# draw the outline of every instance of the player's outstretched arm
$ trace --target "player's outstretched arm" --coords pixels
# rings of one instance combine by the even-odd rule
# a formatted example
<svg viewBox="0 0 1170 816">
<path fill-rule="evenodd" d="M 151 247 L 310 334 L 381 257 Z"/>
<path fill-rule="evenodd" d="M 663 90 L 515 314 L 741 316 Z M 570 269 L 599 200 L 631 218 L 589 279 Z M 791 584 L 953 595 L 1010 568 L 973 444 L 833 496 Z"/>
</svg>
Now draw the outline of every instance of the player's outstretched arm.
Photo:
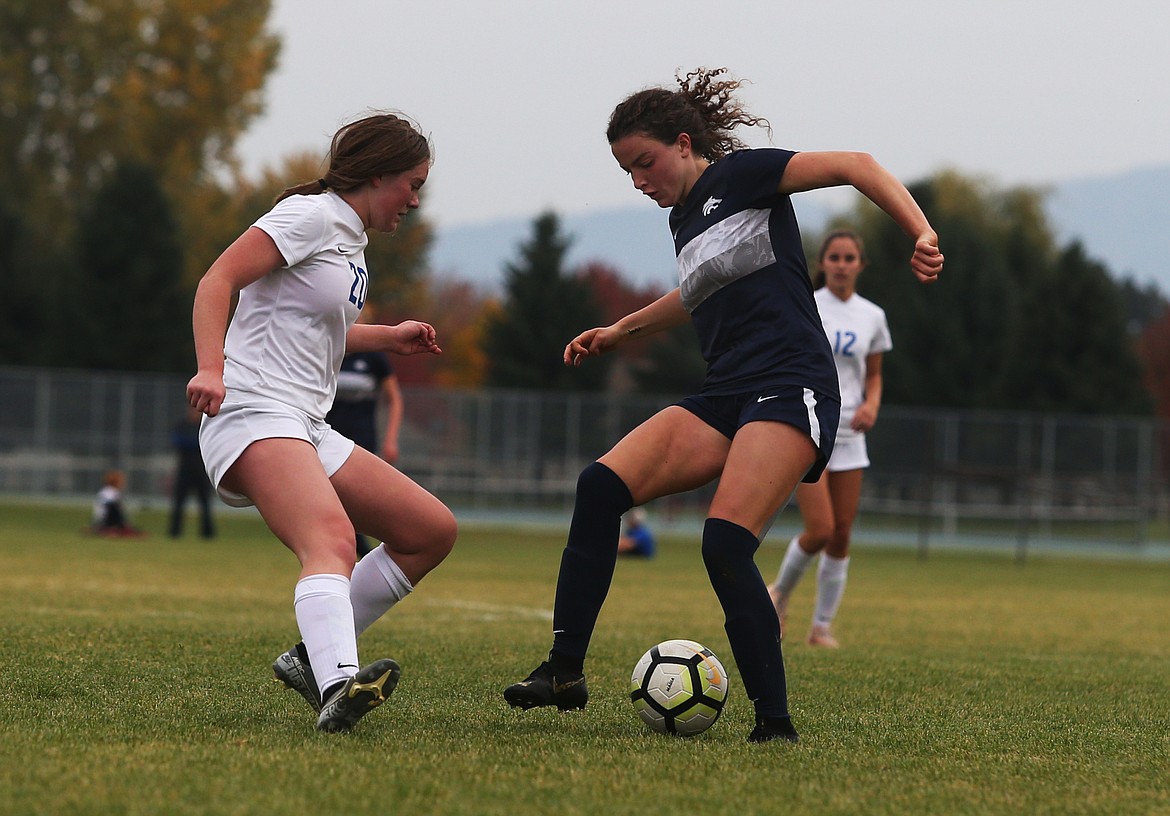
<svg viewBox="0 0 1170 816">
<path fill-rule="evenodd" d="M 834 186 L 851 185 L 885 211 L 915 243 L 910 267 L 922 282 L 933 282 L 942 270 L 944 258 L 938 247 L 938 238 L 922 210 L 903 184 L 866 152 L 799 152 L 790 159 L 779 187 L 779 192 L 786 194 Z"/>
<path fill-rule="evenodd" d="M 346 352 L 378 351 L 404 355 L 423 353 L 441 354 L 442 352 L 436 341 L 436 330 L 429 324 L 414 320 L 407 320 L 395 325 L 365 324 L 358 323 L 352 326 L 346 336 Z"/>
<path fill-rule="evenodd" d="M 643 308 L 626 316 L 611 326 L 594 328 L 581 333 L 565 347 L 563 358 L 566 365 L 579 366 L 584 358 L 605 353 L 632 337 L 651 334 L 685 323 L 691 318 L 682 305 L 680 291 L 675 289 Z"/>
</svg>

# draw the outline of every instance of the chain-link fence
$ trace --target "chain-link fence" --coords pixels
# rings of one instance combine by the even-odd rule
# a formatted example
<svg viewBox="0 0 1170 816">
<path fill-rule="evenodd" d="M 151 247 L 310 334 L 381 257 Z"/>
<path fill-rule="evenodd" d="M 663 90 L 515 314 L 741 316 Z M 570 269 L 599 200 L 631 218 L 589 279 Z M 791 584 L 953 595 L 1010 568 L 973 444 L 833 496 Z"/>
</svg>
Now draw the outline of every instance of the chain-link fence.
<svg viewBox="0 0 1170 816">
<path fill-rule="evenodd" d="M 1166 541 L 1169 506 L 1170 424 L 1158 420 L 887 408 L 868 438 L 872 464 L 864 481 L 861 522 L 925 548 L 931 543 L 988 537 L 1013 543 L 1021 553 L 1030 542 L 1049 541 L 1142 544 Z M 454 508 L 520 514 L 571 509 L 577 474 L 625 433 L 673 399 L 611 394 L 563 394 L 494 390 L 477 391 L 404 387 L 405 409 L 399 467 Z M 12 496 L 90 497 L 100 487 L 103 472 L 114 467 L 128 474 L 127 493 L 140 501 L 165 500 L 175 464 L 169 433 L 183 415 L 185 377 L 0 367 L 0 493 Z M 654 502 L 659 519 L 701 516 L 712 492 L 709 488 Z"/>
</svg>

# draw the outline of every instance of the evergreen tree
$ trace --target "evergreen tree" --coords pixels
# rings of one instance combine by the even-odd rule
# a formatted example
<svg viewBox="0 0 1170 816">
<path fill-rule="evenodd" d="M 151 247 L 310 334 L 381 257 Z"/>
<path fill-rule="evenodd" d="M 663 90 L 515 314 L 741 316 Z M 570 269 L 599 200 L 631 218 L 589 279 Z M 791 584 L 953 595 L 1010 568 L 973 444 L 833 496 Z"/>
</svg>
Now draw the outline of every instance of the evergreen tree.
<svg viewBox="0 0 1170 816">
<path fill-rule="evenodd" d="M 564 272 L 564 259 L 571 240 L 561 234 L 559 220 L 554 213 L 544 213 L 534 220 L 531 240 L 519 247 L 519 261 L 508 264 L 505 273 L 506 296 L 501 311 L 491 318 L 485 330 L 485 345 L 488 361 L 488 386 L 559 391 L 599 391 L 606 387 L 611 359 L 607 356 L 590 359 L 579 367 L 565 366 L 562 358 L 564 346 L 580 332 L 603 324 L 602 313 L 587 283 Z"/>
<path fill-rule="evenodd" d="M 845 223 L 857 226 L 865 242 L 870 265 L 859 280 L 858 291 L 886 309 L 895 349 L 884 358 L 884 402 L 891 404 L 988 409 L 1111 413 L 1148 412 L 1150 403 L 1142 388 L 1142 372 L 1128 324 L 1134 311 L 1133 296 L 1111 279 L 1106 268 L 1088 259 L 1077 243 L 1060 250 L 1044 214 L 1042 193 L 1025 187 L 1002 191 L 949 173 L 911 188 L 938 233 L 947 264 L 937 284 L 921 286 L 907 268 L 913 244 L 882 212 L 863 201 Z"/>
<path fill-rule="evenodd" d="M 1062 252 L 1054 265 L 1034 276 L 1027 288 L 1018 352 L 1006 360 L 1007 395 L 1015 402 L 1037 411 L 1109 414 L 1149 413 L 1153 403 L 1142 384 L 1142 367 L 1126 327 L 1127 315 L 1120 288 L 1111 280 L 1106 269 L 1088 258 L 1080 244 L 1075 242 Z"/>
<path fill-rule="evenodd" d="M 633 376 L 638 392 L 646 394 L 683 396 L 697 392 L 703 383 L 706 372 L 706 363 L 702 357 L 694 327 L 688 323 L 671 329 L 650 338 L 644 361 L 634 367 Z"/>
<path fill-rule="evenodd" d="M 18 212 L 0 197 L 0 280 L 4 281 L 5 294 L 0 299 L 0 361 L 10 364 L 31 362 L 36 344 L 28 341 L 41 335 L 38 326 L 46 312 L 36 301 L 35 294 L 37 289 L 33 275 L 23 274 L 18 254 L 25 241 L 25 228 Z"/>
<path fill-rule="evenodd" d="M 118 166 L 108 181 L 99 189 L 79 219 L 74 288 L 69 303 L 76 334 L 68 357 L 59 363 L 108 369 L 177 372 L 188 372 L 194 364 L 190 299 L 182 287 L 183 259 L 174 215 L 153 171 L 141 164 L 126 163 Z"/>
</svg>

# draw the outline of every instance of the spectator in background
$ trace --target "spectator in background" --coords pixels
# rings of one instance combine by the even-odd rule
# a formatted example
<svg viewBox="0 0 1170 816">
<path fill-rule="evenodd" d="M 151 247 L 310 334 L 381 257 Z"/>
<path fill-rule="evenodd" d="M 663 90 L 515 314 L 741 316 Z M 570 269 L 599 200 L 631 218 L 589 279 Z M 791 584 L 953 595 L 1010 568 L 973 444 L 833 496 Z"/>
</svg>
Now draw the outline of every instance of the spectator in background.
<svg viewBox="0 0 1170 816">
<path fill-rule="evenodd" d="M 93 506 L 91 531 L 99 535 L 110 537 L 133 537 L 145 534 L 131 525 L 122 501 L 122 492 L 125 486 L 125 474 L 119 470 L 110 470 L 105 473 L 102 487 L 95 498 Z"/>
<path fill-rule="evenodd" d="M 654 556 L 656 548 L 655 538 L 647 523 L 646 513 L 641 507 L 631 509 L 625 516 L 625 529 L 619 538 L 618 549 L 618 554 L 650 558 Z"/>
<path fill-rule="evenodd" d="M 172 490 L 172 503 L 169 528 L 170 538 L 180 538 L 183 525 L 183 509 L 188 495 L 194 493 L 199 506 L 201 522 L 201 536 L 206 539 L 214 538 L 215 532 L 210 500 L 211 485 L 206 473 L 198 438 L 202 413 L 189 406 L 184 416 L 173 428 L 171 437 L 177 456 L 177 461 Z"/>
</svg>

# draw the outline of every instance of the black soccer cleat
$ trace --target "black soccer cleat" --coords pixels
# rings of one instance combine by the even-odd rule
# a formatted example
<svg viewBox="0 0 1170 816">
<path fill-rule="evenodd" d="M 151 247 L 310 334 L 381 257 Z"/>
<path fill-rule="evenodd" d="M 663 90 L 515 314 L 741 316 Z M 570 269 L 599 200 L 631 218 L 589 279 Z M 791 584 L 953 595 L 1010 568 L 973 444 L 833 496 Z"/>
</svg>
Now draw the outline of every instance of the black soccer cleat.
<svg viewBox="0 0 1170 816">
<path fill-rule="evenodd" d="M 791 722 L 790 717 L 763 717 L 757 716 L 756 724 L 752 731 L 747 738 L 748 743 L 761 743 L 779 740 L 794 743 L 799 743 L 799 736 Z"/>
<path fill-rule="evenodd" d="M 350 731 L 360 718 L 385 702 L 397 684 L 401 673 L 399 665 L 393 659 L 380 659 L 362 668 L 352 677 L 346 681 L 323 703 L 317 722 L 317 730 L 334 733 Z"/>
<path fill-rule="evenodd" d="M 503 692 L 505 700 L 509 705 L 527 710 L 532 708 L 546 706 L 555 706 L 561 711 L 585 709 L 588 698 L 588 692 L 585 678 L 583 674 L 555 676 L 551 664 L 546 661 L 536 668 L 525 680 L 507 687 Z"/>
<path fill-rule="evenodd" d="M 285 688 L 298 692 L 318 714 L 322 705 L 317 684 L 303 643 L 299 643 L 291 649 L 277 658 L 272 665 L 275 680 L 283 684 Z"/>
</svg>

